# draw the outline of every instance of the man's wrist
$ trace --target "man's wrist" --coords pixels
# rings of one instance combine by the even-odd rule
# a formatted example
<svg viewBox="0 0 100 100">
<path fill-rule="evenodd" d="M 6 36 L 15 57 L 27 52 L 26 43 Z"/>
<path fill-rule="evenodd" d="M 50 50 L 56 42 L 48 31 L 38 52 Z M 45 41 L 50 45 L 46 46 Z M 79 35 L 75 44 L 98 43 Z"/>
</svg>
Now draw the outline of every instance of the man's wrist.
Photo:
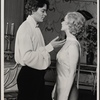
<svg viewBox="0 0 100 100">
<path fill-rule="evenodd" d="M 53 46 L 52 46 L 50 42 L 47 46 L 46 44 L 46 47 L 45 47 L 48 52 L 50 52 L 54 50 Z"/>
</svg>

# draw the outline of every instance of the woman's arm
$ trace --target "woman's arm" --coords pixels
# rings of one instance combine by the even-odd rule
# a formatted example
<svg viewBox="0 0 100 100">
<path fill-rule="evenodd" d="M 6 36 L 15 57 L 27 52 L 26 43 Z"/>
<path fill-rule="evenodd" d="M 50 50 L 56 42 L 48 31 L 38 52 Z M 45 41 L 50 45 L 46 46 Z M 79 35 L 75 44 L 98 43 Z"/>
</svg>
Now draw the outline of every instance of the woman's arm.
<svg viewBox="0 0 100 100">
<path fill-rule="evenodd" d="M 52 100 L 56 100 L 56 85 L 55 83 L 52 93 Z"/>
<path fill-rule="evenodd" d="M 76 74 L 76 70 L 79 58 L 79 49 L 77 45 L 71 45 L 69 48 L 68 52 L 69 54 L 69 69 L 70 67 L 69 72 L 69 77 L 67 79 L 67 85 L 66 94 L 67 92 L 66 97 L 68 98 L 71 88 L 73 84 L 74 79 Z M 68 99 L 67 98 L 67 100 L 68 100 Z"/>
</svg>

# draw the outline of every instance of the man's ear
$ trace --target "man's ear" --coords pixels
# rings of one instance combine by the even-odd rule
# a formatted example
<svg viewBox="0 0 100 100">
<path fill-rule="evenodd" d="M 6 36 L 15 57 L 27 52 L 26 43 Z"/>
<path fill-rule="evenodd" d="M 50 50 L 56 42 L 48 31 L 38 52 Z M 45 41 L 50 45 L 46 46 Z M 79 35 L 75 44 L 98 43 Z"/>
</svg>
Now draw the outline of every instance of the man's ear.
<svg viewBox="0 0 100 100">
<path fill-rule="evenodd" d="M 34 13 L 34 11 L 32 11 L 32 16 Z"/>
<path fill-rule="evenodd" d="M 32 7 L 32 13 L 37 11 L 38 8 L 34 7 Z"/>
<path fill-rule="evenodd" d="M 32 14 L 33 14 L 37 11 L 35 10 L 36 9 L 32 10 Z"/>
</svg>

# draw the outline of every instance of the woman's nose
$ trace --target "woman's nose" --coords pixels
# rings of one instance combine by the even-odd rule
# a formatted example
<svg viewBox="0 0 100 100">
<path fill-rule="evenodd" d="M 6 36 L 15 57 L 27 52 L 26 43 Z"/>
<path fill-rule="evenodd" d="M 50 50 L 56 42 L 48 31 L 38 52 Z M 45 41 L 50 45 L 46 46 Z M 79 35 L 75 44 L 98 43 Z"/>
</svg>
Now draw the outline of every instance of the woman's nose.
<svg viewBox="0 0 100 100">
<path fill-rule="evenodd" d="M 64 18 L 62 18 L 61 21 L 62 23 L 64 20 Z"/>
</svg>

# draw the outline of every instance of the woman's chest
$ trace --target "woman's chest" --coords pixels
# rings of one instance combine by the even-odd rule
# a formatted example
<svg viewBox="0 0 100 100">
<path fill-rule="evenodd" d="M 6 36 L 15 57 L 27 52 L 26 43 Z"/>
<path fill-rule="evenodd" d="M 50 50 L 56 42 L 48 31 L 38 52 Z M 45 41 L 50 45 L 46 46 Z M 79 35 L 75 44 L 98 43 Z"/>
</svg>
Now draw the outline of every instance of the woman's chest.
<svg viewBox="0 0 100 100">
<path fill-rule="evenodd" d="M 67 62 L 69 58 L 69 49 L 68 45 L 64 45 L 66 46 L 63 46 L 59 52 L 58 51 L 57 58 L 58 62 Z"/>
</svg>

